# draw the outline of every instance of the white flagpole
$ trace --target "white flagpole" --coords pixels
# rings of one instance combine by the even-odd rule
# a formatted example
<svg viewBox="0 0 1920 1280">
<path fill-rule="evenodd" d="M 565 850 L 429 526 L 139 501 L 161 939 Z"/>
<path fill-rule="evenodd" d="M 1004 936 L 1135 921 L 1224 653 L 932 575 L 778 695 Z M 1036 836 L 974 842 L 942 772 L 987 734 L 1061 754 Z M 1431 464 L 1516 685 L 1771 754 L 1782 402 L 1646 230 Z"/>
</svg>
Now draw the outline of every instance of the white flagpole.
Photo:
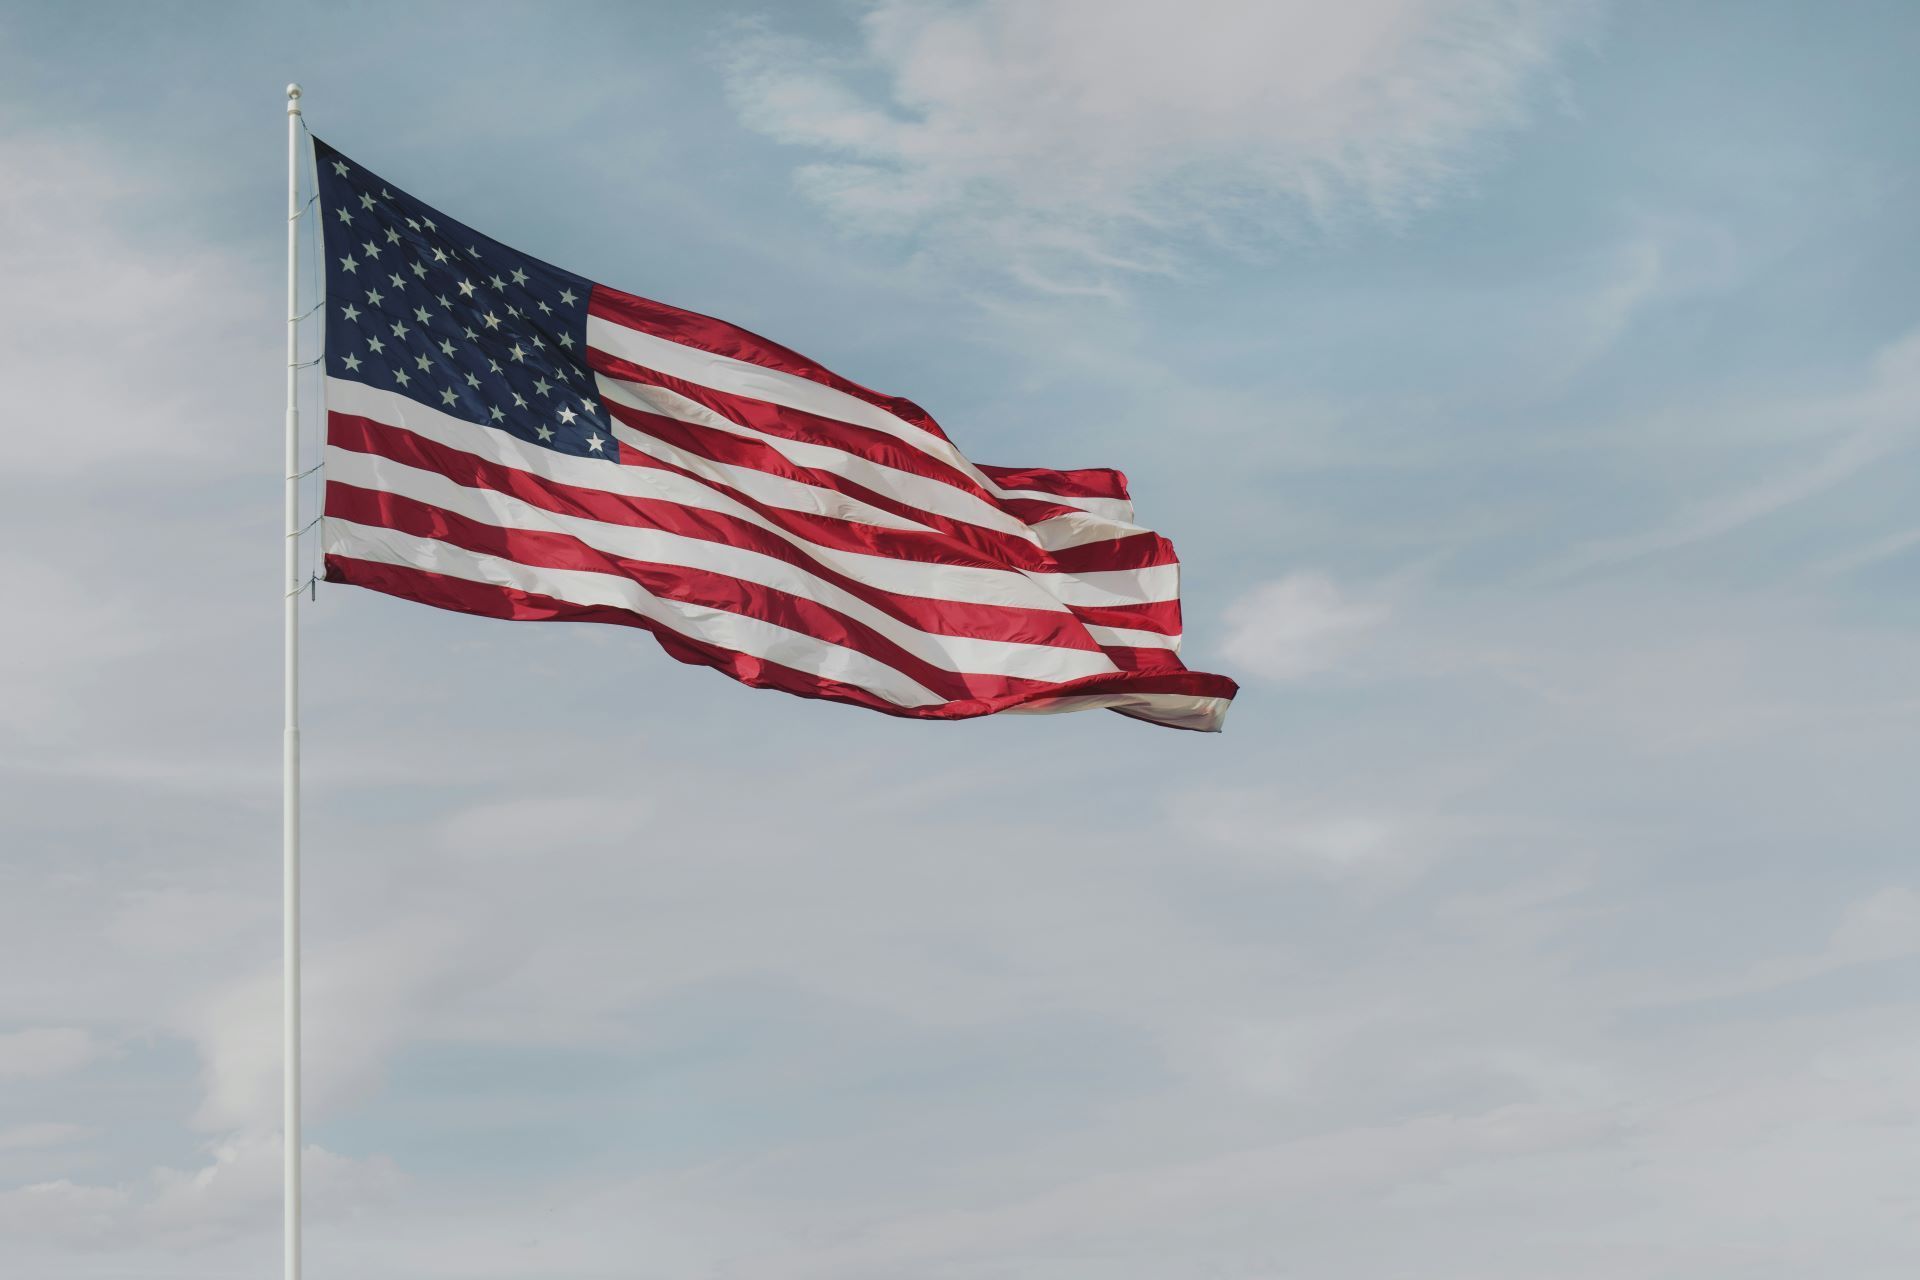
<svg viewBox="0 0 1920 1280">
<path fill-rule="evenodd" d="M 286 88 L 288 129 L 287 394 L 284 446 L 284 497 L 286 528 L 284 543 L 283 921 L 283 1214 L 285 1280 L 299 1280 L 301 1269 L 301 1204 L 299 883 L 300 786 L 298 700 L 299 544 L 299 419 L 297 399 L 298 351 L 297 274 L 300 207 L 298 201 L 298 134 L 301 123 L 300 86 L 291 83 Z"/>
</svg>

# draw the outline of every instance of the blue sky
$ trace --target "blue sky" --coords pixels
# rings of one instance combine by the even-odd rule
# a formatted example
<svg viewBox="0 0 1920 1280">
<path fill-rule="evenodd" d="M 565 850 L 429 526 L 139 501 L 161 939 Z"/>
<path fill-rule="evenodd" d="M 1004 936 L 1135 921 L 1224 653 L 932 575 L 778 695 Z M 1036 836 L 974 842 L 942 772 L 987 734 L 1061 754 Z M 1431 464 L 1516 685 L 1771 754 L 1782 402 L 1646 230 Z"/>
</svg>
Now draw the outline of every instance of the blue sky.
<svg viewBox="0 0 1920 1280">
<path fill-rule="evenodd" d="M 1919 290 L 1912 76 L 1920 25 L 1910 6 L 1371 0 L 1344 5 L 885 2 L 881 4 L 0 6 L 0 370 L 14 450 L 0 476 L 0 756 L 0 1234 L 10 1265 L 38 1277 L 256 1277 L 277 1264 L 278 564 L 284 81 L 300 79 L 314 132 L 453 215 L 573 271 L 739 322 L 930 409 L 978 461 L 1126 469 L 1142 514 L 1182 549 L 1190 662 L 1245 685 L 1224 735 L 1169 734 L 1107 715 L 921 725 L 744 689 L 613 628 L 511 627 L 325 587 L 307 615 L 309 1246 L 313 1274 L 391 1278 L 1188 1277 L 1908 1277 L 1920 1259 L 1920 897 L 1911 763 L 1920 744 Z"/>
</svg>

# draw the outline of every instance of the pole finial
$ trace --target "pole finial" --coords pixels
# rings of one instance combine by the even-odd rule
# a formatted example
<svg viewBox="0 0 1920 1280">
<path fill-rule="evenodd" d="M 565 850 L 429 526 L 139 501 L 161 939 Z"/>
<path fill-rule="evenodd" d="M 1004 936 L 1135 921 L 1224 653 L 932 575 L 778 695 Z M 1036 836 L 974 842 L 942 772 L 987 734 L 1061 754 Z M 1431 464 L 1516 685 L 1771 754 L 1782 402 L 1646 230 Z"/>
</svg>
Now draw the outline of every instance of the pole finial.
<svg viewBox="0 0 1920 1280">
<path fill-rule="evenodd" d="M 286 88 L 286 96 L 288 100 L 288 114 L 297 115 L 301 113 L 299 101 L 302 95 L 301 87 L 296 83 L 289 83 Z"/>
</svg>

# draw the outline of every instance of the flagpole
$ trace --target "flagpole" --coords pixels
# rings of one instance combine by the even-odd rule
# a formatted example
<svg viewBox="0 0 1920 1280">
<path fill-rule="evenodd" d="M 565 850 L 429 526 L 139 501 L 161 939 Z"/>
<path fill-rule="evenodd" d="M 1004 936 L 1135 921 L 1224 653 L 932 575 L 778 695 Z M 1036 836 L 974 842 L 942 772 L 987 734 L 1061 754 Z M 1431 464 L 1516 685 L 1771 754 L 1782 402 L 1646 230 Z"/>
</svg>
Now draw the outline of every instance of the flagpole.
<svg viewBox="0 0 1920 1280">
<path fill-rule="evenodd" d="M 299 534 L 298 298 L 298 134 L 301 123 L 300 86 L 287 85 L 288 156 L 286 413 L 284 443 L 284 552 L 283 917 L 283 1223 L 285 1280 L 299 1280 L 301 1272 L 301 1202 L 299 889 L 300 779 L 298 711 Z"/>
</svg>

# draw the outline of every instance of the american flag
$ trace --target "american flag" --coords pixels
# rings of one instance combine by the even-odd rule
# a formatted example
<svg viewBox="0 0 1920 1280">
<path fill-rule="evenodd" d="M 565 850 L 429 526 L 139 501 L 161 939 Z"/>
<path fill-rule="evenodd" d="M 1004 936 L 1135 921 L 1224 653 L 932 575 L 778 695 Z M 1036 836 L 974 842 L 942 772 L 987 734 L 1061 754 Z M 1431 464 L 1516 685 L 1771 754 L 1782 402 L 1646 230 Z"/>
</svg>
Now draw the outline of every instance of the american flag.
<svg viewBox="0 0 1920 1280">
<path fill-rule="evenodd" d="M 1170 542 L 1137 523 L 1119 471 L 987 467 L 970 462 L 917 404 L 866 388 L 735 325 L 602 286 L 511 249 L 441 214 L 316 139 L 315 151 L 326 260 L 324 577 L 443 608 L 507 619 L 597 621 L 645 628 L 680 661 L 714 667 L 745 683 L 921 719 L 1104 708 L 1162 725 L 1219 730 L 1236 684 L 1182 666 L 1178 566 Z"/>
</svg>

